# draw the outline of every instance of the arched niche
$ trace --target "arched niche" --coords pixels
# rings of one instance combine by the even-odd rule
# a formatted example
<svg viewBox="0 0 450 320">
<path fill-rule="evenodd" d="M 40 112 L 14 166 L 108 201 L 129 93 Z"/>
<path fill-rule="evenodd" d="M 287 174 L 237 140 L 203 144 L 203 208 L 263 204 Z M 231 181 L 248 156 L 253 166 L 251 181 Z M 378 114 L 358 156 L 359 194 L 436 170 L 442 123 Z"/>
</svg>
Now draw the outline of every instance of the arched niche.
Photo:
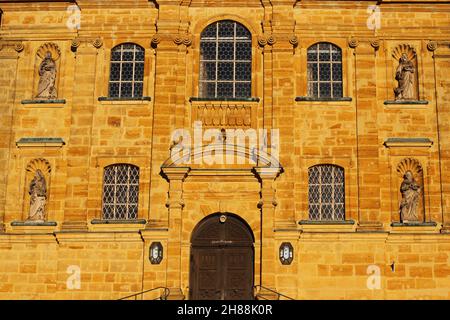
<svg viewBox="0 0 450 320">
<path fill-rule="evenodd" d="M 50 191 L 51 173 L 52 169 L 49 161 L 43 158 L 37 158 L 30 161 L 27 166 L 25 174 L 24 195 L 24 201 L 23 220 L 27 220 L 29 218 L 30 208 L 30 202 L 31 198 L 30 193 L 30 185 L 39 169 L 44 178 L 46 186 L 46 198 L 45 215 L 47 221 L 47 214 L 49 199 Z"/>
<path fill-rule="evenodd" d="M 405 158 L 399 162 L 396 168 L 397 176 L 397 184 L 396 182 L 398 193 L 398 212 L 397 216 L 398 221 L 402 221 L 400 209 L 401 204 L 402 200 L 402 194 L 401 190 L 402 184 L 405 179 L 405 176 L 409 171 L 412 175 L 413 179 L 416 184 L 420 186 L 420 190 L 419 197 L 417 204 L 418 220 L 417 222 L 425 222 L 425 199 L 424 195 L 426 191 L 424 187 L 425 186 L 424 179 L 423 170 L 422 166 L 418 160 L 414 158 Z"/>
</svg>

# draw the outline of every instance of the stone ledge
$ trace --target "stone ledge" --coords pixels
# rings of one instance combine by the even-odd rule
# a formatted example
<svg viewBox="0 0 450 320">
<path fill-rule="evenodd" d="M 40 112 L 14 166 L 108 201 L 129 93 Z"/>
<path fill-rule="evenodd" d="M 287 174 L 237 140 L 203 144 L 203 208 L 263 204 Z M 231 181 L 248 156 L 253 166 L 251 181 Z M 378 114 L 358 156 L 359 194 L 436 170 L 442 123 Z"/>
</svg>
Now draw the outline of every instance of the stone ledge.
<svg viewBox="0 0 450 320">
<path fill-rule="evenodd" d="M 302 220 L 298 222 L 301 225 L 354 225 L 356 221 L 352 220 Z"/>
<path fill-rule="evenodd" d="M 383 144 L 384 146 L 388 148 L 395 147 L 430 147 L 433 145 L 433 141 L 427 138 L 388 138 Z"/>
<path fill-rule="evenodd" d="M 151 97 L 147 96 L 139 97 L 129 97 L 125 98 L 113 97 L 109 97 L 101 96 L 103 97 L 98 97 L 98 101 L 121 101 L 125 102 L 130 101 L 151 101 Z"/>
<path fill-rule="evenodd" d="M 323 97 L 313 97 L 303 96 L 299 96 L 295 98 L 296 103 L 297 102 L 305 101 L 314 102 L 351 102 L 353 98 L 349 97 L 337 97 L 333 98 Z"/>
<path fill-rule="evenodd" d="M 25 99 L 21 101 L 21 104 L 40 104 L 38 105 L 45 104 L 66 104 L 66 100 L 64 99 Z"/>
<path fill-rule="evenodd" d="M 425 100 L 386 100 L 385 102 L 384 100 L 384 105 L 428 105 L 429 103 L 429 101 Z"/>
<path fill-rule="evenodd" d="M 52 234 L 56 229 L 57 223 L 53 221 L 14 221 L 10 223 L 10 227 L 8 231 L 14 233 L 18 232 L 22 234 L 33 234 L 37 235 L 42 234 Z"/>
<path fill-rule="evenodd" d="M 259 102 L 261 98 L 257 97 L 243 98 L 224 98 L 226 97 L 220 98 L 212 98 L 194 97 L 190 97 L 189 100 L 189 102 L 193 102 L 200 101 L 198 102 L 214 101 L 218 101 L 237 102 Z"/>
<path fill-rule="evenodd" d="M 145 219 L 123 220 L 111 220 L 97 219 L 93 219 L 88 227 L 90 232 L 99 232 L 97 231 L 106 232 L 125 232 L 123 231 L 132 232 L 140 232 L 140 230 L 144 229 L 146 225 L 147 221 Z"/>
<path fill-rule="evenodd" d="M 19 148 L 24 147 L 61 147 L 66 144 L 62 138 L 43 137 L 41 138 L 21 138 L 16 142 L 16 146 Z"/>
<path fill-rule="evenodd" d="M 417 234 L 424 233 L 440 233 L 440 229 L 441 229 L 436 222 L 418 222 L 416 223 L 412 222 L 406 223 L 396 222 L 392 222 L 391 225 L 391 229 L 390 233 L 413 233 Z"/>
<path fill-rule="evenodd" d="M 391 225 L 393 227 L 417 227 L 430 226 L 434 227 L 438 225 L 437 224 L 436 222 L 416 222 L 418 223 L 411 222 L 407 223 L 397 222 L 392 222 Z"/>
<path fill-rule="evenodd" d="M 322 233 L 332 233 L 336 232 L 339 233 L 341 232 L 346 233 L 351 232 L 349 233 L 354 233 L 356 229 L 355 221 L 351 220 L 335 221 L 331 220 L 327 221 L 302 220 L 299 223 L 301 231 L 304 233 L 317 233 L 315 232 Z"/>
<path fill-rule="evenodd" d="M 51 221 L 43 221 L 45 222 L 39 221 L 13 221 L 12 223 L 11 221 L 11 226 L 38 226 L 36 227 L 42 226 L 46 227 L 51 226 L 57 226 L 57 222 Z"/>
<path fill-rule="evenodd" d="M 132 219 L 115 220 L 93 219 L 91 222 L 91 224 L 95 225 L 96 224 L 144 224 L 144 225 L 148 222 L 144 219 L 138 219 L 130 220 Z"/>
</svg>

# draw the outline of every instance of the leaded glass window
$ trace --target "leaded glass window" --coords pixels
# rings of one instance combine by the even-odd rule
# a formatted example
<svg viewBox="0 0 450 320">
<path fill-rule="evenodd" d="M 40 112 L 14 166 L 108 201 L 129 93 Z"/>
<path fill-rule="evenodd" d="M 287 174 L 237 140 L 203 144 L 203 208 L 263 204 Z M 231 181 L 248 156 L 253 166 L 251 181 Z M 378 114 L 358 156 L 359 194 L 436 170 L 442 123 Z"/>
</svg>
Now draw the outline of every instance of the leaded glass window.
<svg viewBox="0 0 450 320">
<path fill-rule="evenodd" d="M 111 63 L 109 87 L 109 97 L 116 98 L 137 98 L 143 96 L 144 61 L 145 50 L 141 46 L 130 43 L 126 43 L 114 47 L 111 52 Z"/>
<path fill-rule="evenodd" d="M 318 43 L 308 48 L 307 53 L 307 65 L 308 87 L 308 96 L 318 98 L 339 98 L 343 96 L 342 71 L 342 53 L 340 48 L 330 43 Z"/>
<path fill-rule="evenodd" d="M 102 203 L 103 213 L 103 219 L 112 220 L 137 219 L 139 188 L 139 169 L 137 166 L 126 164 L 116 164 L 105 167 L 103 177 L 103 199 Z"/>
<path fill-rule="evenodd" d="M 338 166 L 332 165 L 319 165 L 309 168 L 309 220 L 345 220 L 345 197 L 344 174 L 344 169 Z"/>
<path fill-rule="evenodd" d="M 234 98 L 251 97 L 252 53 L 252 45 L 251 34 L 242 24 L 229 20 L 225 20 L 216 22 L 206 27 L 201 34 L 200 47 L 200 79 L 199 88 L 200 96 L 204 98 Z"/>
</svg>

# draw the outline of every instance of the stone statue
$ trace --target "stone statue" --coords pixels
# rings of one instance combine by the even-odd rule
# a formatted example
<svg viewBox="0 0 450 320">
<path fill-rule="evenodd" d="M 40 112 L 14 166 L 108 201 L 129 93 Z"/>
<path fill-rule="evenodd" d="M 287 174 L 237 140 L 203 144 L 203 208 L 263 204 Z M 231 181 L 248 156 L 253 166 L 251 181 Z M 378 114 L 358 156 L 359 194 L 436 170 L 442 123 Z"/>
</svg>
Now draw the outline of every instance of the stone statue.
<svg viewBox="0 0 450 320">
<path fill-rule="evenodd" d="M 403 223 L 414 222 L 419 222 L 418 211 L 418 207 L 420 196 L 421 191 L 421 187 L 416 183 L 411 171 L 407 171 L 404 175 L 402 183 L 400 189 L 402 195 L 402 199 L 400 205 L 400 218 Z"/>
<path fill-rule="evenodd" d="M 50 52 L 48 50 L 46 55 L 40 65 L 39 70 L 39 74 L 40 78 L 39 80 L 37 94 L 36 98 L 49 99 L 53 99 L 57 97 L 56 86 L 55 88 L 56 74 L 56 64 Z"/>
<path fill-rule="evenodd" d="M 403 53 L 399 61 L 399 66 L 397 67 L 395 79 L 398 81 L 398 87 L 394 90 L 395 94 L 395 100 L 415 100 L 415 69 L 412 61 L 408 60 L 407 54 Z"/>
<path fill-rule="evenodd" d="M 29 190 L 30 198 L 30 205 L 29 216 L 27 220 L 36 221 L 45 221 L 45 207 L 47 199 L 47 191 L 45 178 L 41 170 L 37 169 L 34 177 L 30 184 Z"/>
</svg>

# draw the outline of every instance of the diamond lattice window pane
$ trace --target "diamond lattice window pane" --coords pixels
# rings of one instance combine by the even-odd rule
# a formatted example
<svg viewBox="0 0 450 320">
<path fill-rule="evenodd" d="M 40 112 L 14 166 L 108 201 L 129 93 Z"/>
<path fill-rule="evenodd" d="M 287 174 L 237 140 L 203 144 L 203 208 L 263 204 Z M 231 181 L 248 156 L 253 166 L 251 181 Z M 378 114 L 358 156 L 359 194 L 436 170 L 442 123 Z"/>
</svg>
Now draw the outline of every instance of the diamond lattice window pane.
<svg viewBox="0 0 450 320">
<path fill-rule="evenodd" d="M 137 213 L 139 193 L 139 168 L 135 166 L 126 164 L 119 164 L 115 165 L 109 166 L 104 169 L 103 186 L 103 219 L 137 219 Z"/>
<path fill-rule="evenodd" d="M 309 187 L 308 197 L 309 203 L 309 216 L 311 220 L 345 220 L 345 197 L 344 174 L 343 168 L 333 165 L 317 165 L 309 169 L 309 179 L 308 177 Z"/>
</svg>

